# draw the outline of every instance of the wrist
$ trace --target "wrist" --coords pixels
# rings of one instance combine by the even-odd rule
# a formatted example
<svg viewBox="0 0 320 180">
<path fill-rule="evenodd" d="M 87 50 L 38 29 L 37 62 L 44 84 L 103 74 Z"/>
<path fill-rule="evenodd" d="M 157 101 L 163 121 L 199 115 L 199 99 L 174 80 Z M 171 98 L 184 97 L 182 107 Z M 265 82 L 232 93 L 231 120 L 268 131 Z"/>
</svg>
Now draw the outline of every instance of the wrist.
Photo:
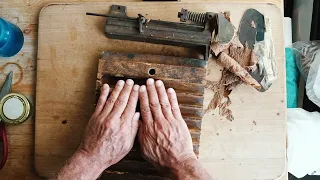
<svg viewBox="0 0 320 180">
<path fill-rule="evenodd" d="M 102 160 L 99 160 L 91 154 L 86 152 L 81 149 L 78 149 L 67 161 L 65 165 L 63 167 L 58 173 L 56 177 L 56 179 L 60 180 L 67 179 L 97 179 L 99 176 L 108 166 L 100 162 Z"/>
<path fill-rule="evenodd" d="M 171 173 L 171 178 L 179 180 L 191 180 L 196 179 L 211 180 L 213 179 L 206 169 L 204 168 L 198 160 L 197 158 L 189 158 L 178 164 L 177 164 L 176 168 L 172 168 Z"/>
<path fill-rule="evenodd" d="M 196 164 L 200 164 L 199 163 L 198 159 L 194 156 L 195 157 L 190 157 L 182 160 L 177 163 L 172 167 L 170 169 L 170 174 L 176 179 L 180 179 L 179 176 L 180 178 L 182 174 L 186 174 L 190 169 L 190 168 L 192 169 L 198 165 Z"/>
<path fill-rule="evenodd" d="M 82 149 L 78 149 L 73 156 L 74 156 L 79 159 L 81 159 L 82 162 L 87 165 L 87 167 L 91 169 L 91 171 L 99 172 L 101 173 L 106 169 L 112 165 L 109 160 L 104 159 L 99 157 L 93 153 L 88 152 Z"/>
</svg>

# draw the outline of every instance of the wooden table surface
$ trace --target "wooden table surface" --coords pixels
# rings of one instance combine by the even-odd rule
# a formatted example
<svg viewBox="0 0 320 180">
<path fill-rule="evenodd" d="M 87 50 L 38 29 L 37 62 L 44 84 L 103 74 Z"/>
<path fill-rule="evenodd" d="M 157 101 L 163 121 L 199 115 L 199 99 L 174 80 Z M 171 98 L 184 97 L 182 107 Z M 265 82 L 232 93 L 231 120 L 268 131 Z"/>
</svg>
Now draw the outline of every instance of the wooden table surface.
<svg viewBox="0 0 320 180">
<path fill-rule="evenodd" d="M 11 58 L 0 58 L 0 84 L 2 84 L 8 72 L 11 70 L 15 71 L 14 78 L 14 83 L 12 91 L 22 93 L 28 96 L 32 103 L 34 103 L 36 78 L 35 78 L 37 54 L 37 37 L 38 15 L 43 6 L 50 3 L 65 2 L 77 2 L 77 0 L 73 0 L 66 1 L 60 0 L 53 1 L 49 0 L 13 0 L 9 1 L 0 1 L 0 16 L 19 26 L 23 30 L 25 38 L 25 43 L 23 49 L 15 56 Z M 4 168 L 0 172 L 1 179 L 40 179 L 37 175 L 34 169 L 34 117 L 31 117 L 28 121 L 18 126 L 8 126 L 7 131 L 9 147 L 9 155 L 7 163 Z M 271 3 L 279 7 L 283 7 L 283 0 L 232 0 L 235 2 L 242 2 Z M 109 0 L 95 0 L 95 2 L 100 2 L 107 1 Z M 78 0 L 82 2 L 89 1 L 91 0 Z M 182 0 L 184 3 L 192 0 Z M 281 178 L 286 179 L 286 175 Z M 120 0 L 124 2 L 129 0 Z M 223 0 L 215 0 L 219 2 Z M 280 69 L 279 70 L 284 71 L 284 69 Z"/>
</svg>

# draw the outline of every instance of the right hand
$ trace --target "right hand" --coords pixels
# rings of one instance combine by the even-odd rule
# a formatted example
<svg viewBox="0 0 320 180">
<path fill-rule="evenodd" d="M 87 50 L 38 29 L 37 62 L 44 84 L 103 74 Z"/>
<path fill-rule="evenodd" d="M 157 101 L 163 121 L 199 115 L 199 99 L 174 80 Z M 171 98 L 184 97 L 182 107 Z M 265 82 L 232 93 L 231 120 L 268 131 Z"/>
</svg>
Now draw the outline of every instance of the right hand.
<svg viewBox="0 0 320 180">
<path fill-rule="evenodd" d="M 148 79 L 146 85 L 140 87 L 139 97 L 140 101 L 140 106 L 142 121 L 140 124 L 138 137 L 140 142 L 142 154 L 145 159 L 161 170 L 170 169 L 174 169 L 185 161 L 196 160 L 196 157 L 193 151 L 192 140 L 187 126 L 181 114 L 175 91 L 171 87 L 166 91 L 165 87 L 162 81 L 158 80 L 155 83 L 153 79 Z"/>
</svg>

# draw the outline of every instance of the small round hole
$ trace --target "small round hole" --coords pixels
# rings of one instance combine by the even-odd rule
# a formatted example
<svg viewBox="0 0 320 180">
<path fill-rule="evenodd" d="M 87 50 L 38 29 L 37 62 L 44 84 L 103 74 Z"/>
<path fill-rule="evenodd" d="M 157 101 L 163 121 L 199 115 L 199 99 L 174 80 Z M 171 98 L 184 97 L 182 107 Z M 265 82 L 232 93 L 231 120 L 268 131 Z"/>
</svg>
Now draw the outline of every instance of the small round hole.
<svg viewBox="0 0 320 180">
<path fill-rule="evenodd" d="M 118 10 L 122 9 L 120 8 L 122 7 L 118 6 Z"/>
<path fill-rule="evenodd" d="M 209 17 L 210 20 L 212 17 L 212 15 L 207 16 Z"/>
<path fill-rule="evenodd" d="M 154 75 L 156 74 L 156 70 L 154 69 L 149 69 L 149 72 L 148 70 L 149 75 L 153 76 Z"/>
</svg>

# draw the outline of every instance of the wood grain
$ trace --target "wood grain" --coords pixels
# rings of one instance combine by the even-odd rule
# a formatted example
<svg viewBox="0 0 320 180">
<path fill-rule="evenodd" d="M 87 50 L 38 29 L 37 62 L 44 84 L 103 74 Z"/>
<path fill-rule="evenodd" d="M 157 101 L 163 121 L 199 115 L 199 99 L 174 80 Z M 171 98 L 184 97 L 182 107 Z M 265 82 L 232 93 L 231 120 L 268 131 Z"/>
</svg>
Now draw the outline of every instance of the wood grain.
<svg viewBox="0 0 320 180">
<path fill-rule="evenodd" d="M 285 140 L 284 138 L 279 140 L 276 139 L 282 136 L 285 131 L 285 111 L 283 107 L 285 103 L 284 93 L 285 89 L 284 82 L 283 50 L 282 39 L 282 29 L 279 24 L 275 25 L 275 21 L 281 24 L 278 20 L 282 16 L 282 12 L 274 12 L 277 8 L 283 8 L 283 0 L 234 0 L 228 1 L 231 5 L 220 9 L 224 10 L 237 7 L 231 2 L 250 4 L 250 7 L 256 7 L 252 3 L 267 4 L 265 3 L 273 4 L 274 11 L 267 14 L 273 16 L 273 26 L 277 26 L 273 33 L 276 44 L 278 62 L 279 79 L 267 96 L 274 98 L 266 99 L 264 94 L 258 94 L 246 87 L 242 87 L 232 94 L 233 110 L 238 117 L 250 114 L 247 119 L 239 118 L 236 123 L 230 123 L 226 121 L 221 121 L 219 116 L 210 117 L 206 125 L 212 128 L 207 128 L 207 132 L 202 134 L 202 138 L 213 145 L 207 146 L 199 153 L 203 154 L 202 162 L 208 157 L 212 157 L 206 163 L 211 172 L 214 167 L 214 174 L 218 173 L 222 180 L 238 173 L 239 177 L 253 177 L 250 179 L 263 179 L 276 169 L 282 169 L 282 165 L 278 166 L 279 160 L 274 156 L 267 156 L 259 159 L 255 152 L 270 152 L 268 149 L 275 147 L 281 147 Z M 36 80 L 35 78 L 36 70 L 38 31 L 38 18 L 40 10 L 49 3 L 56 2 L 65 2 L 65 0 L 11 0 L 11 1 L 0 1 L 0 16 L 11 22 L 16 24 L 23 30 L 25 38 L 25 43 L 23 48 L 18 55 L 11 58 L 0 58 L 0 83 L 3 83 L 5 76 L 10 70 L 14 70 L 14 82 L 13 91 L 26 94 L 32 102 L 35 97 L 36 92 L 35 88 Z M 11 126 L 7 127 L 7 131 L 9 143 L 9 158 L 7 164 L 0 172 L 1 179 L 9 180 L 14 179 L 41 179 L 37 175 L 33 167 L 34 149 L 34 117 L 32 117 L 26 122 L 18 126 Z M 255 113 L 259 110 L 241 108 L 249 104 L 259 103 L 262 109 L 273 108 L 267 112 Z M 51 164 L 55 164 L 66 157 L 56 157 L 53 161 L 49 162 L 43 159 L 43 163 Z M 242 150 L 247 148 L 245 144 L 249 145 L 251 157 L 245 156 Z M 63 120 L 63 119 L 53 114 L 47 118 Z M 252 119 L 256 119 L 255 115 L 259 117 L 265 117 L 256 120 L 257 125 L 252 124 Z M 165 18 L 167 13 L 161 10 L 158 15 Z M 278 159 L 282 159 L 284 152 L 280 149 Z M 260 140 L 266 142 L 268 148 L 261 142 L 263 146 L 259 147 Z M 212 93 L 208 92 L 207 102 L 212 97 Z M 226 2 L 226 0 L 211 0 L 220 3 Z M 217 68 L 216 64 L 212 63 L 210 69 Z M 238 142 L 233 144 L 225 143 L 225 141 L 232 141 Z M 141 7 L 152 10 L 146 5 L 141 5 Z M 260 10 L 267 9 L 271 7 L 260 7 Z M 76 2 L 79 0 L 70 0 L 67 2 Z M 232 19 L 239 21 L 236 15 Z M 214 162 L 212 166 L 208 165 L 210 161 Z M 282 179 L 287 179 L 285 172 Z M 109 1 L 107 0 L 95 0 L 96 2 L 101 1 Z M 118 2 L 128 1 L 130 0 L 119 0 Z M 188 0 L 182 0 L 182 2 L 191 2 Z M 53 146 L 48 141 L 48 147 Z M 62 127 L 57 129 L 65 131 Z M 55 136 L 56 132 L 52 136 L 53 140 Z M 72 154 L 68 150 L 66 154 Z M 91 0 L 80 0 L 83 2 Z M 165 47 L 163 50 L 169 52 Z M 228 172 L 223 171 L 230 168 Z M 279 104 L 276 100 L 280 100 Z M 260 169 L 264 169 L 261 173 Z M 235 155 L 238 154 L 241 158 Z"/>
<path fill-rule="evenodd" d="M 42 10 L 39 21 L 39 46 L 37 70 L 37 84 L 35 164 L 39 174 L 47 177 L 55 173 L 63 163 L 74 151 L 80 142 L 83 129 L 93 110 L 95 85 L 95 76 L 97 69 L 98 59 L 102 51 L 114 51 L 190 57 L 196 56 L 183 48 L 159 45 L 108 39 L 103 32 L 105 18 L 85 16 L 85 12 L 106 13 L 106 8 L 112 3 L 94 3 L 82 4 L 51 5 Z M 279 79 L 267 93 L 260 93 L 248 86 L 241 86 L 230 96 L 233 102 L 231 106 L 236 119 L 233 123 L 222 119 L 214 112 L 210 112 L 203 117 L 200 152 L 200 159 L 213 175 L 219 179 L 273 179 L 281 176 L 285 168 L 285 102 L 284 89 L 283 72 L 279 72 Z M 148 3 L 148 9 L 137 3 L 122 3 L 128 7 L 128 16 L 134 16 L 141 12 L 148 14 L 148 18 L 158 18 L 157 14 L 166 8 L 166 13 L 161 19 L 171 21 L 178 21 L 176 14 L 182 7 L 202 12 L 209 11 L 231 11 L 232 22 L 237 26 L 244 10 L 250 7 L 254 7 L 270 18 L 273 23 L 273 32 L 276 42 L 278 69 L 284 69 L 282 41 L 282 21 L 277 20 L 281 15 L 282 11 L 272 5 L 262 4 L 241 4 L 213 3 L 207 2 L 200 5 L 196 3 L 170 3 L 165 5 L 160 3 Z M 214 61 L 210 61 L 207 78 L 214 79 L 219 77 L 220 70 Z M 212 96 L 212 92 L 205 91 L 204 105 Z M 225 173 L 222 169 L 233 169 L 237 173 Z M 60 124 L 63 119 L 68 119 L 68 124 Z M 55 160 L 57 164 L 42 163 Z M 55 132 L 59 129 L 59 133 Z"/>
<path fill-rule="evenodd" d="M 147 77 L 162 80 L 166 87 L 167 88 L 175 88 L 179 100 L 179 105 L 181 108 L 182 117 L 185 119 L 192 137 L 194 152 L 198 157 L 199 152 L 201 124 L 203 113 L 203 98 L 205 81 L 204 80 L 206 73 L 206 65 L 207 61 L 199 59 L 195 59 L 167 56 L 144 54 L 129 53 L 109 52 L 103 52 L 99 61 L 96 87 L 97 101 L 100 94 L 100 89 L 102 85 L 107 83 L 111 87 L 115 87 L 118 80 L 125 80 L 129 78 L 134 80 L 136 84 L 145 85 Z M 124 178 L 122 174 L 129 174 L 133 175 L 137 174 L 144 175 L 144 177 L 152 175 L 162 177 L 164 175 L 160 173 L 151 164 L 146 162 L 141 155 L 139 143 L 136 141 L 132 149 L 124 159 L 118 163 L 107 169 L 113 172 L 109 175 L 115 176 L 116 171 L 118 175 L 117 179 Z M 203 87 L 197 92 L 190 90 L 194 85 L 199 86 Z M 167 81 L 171 82 L 172 86 L 168 86 Z M 152 69 L 154 73 L 150 74 L 150 69 Z M 136 110 L 140 112 L 139 106 Z"/>
</svg>

